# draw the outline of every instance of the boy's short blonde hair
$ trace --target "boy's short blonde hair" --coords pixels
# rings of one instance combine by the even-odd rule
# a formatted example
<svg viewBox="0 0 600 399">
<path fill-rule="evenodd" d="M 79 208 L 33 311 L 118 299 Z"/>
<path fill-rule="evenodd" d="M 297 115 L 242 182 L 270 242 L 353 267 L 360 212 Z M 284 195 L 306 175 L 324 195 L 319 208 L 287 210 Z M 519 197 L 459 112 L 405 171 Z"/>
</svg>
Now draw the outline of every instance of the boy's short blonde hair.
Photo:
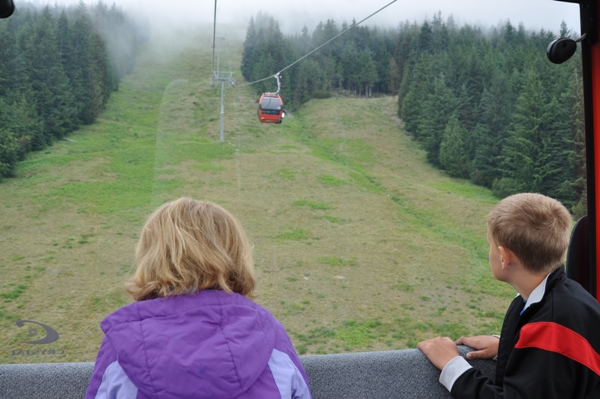
<svg viewBox="0 0 600 399">
<path fill-rule="evenodd" d="M 490 212 L 487 222 L 489 235 L 495 244 L 509 249 L 515 253 L 526 269 L 535 272 L 551 272 L 562 264 L 568 247 L 570 231 L 572 220 L 568 211 L 560 202 L 540 194 L 524 193 L 511 196 L 504 199 Z"/>
<path fill-rule="evenodd" d="M 192 293 L 199 290 L 215 289 L 238 293 L 252 298 L 255 282 L 251 246 L 243 229 L 234 216 L 221 207 L 213 203 L 194 200 L 190 198 L 181 198 L 175 201 L 164 204 L 150 216 L 143 229 L 136 250 L 136 270 L 134 276 L 126 282 L 125 287 L 136 301 Z"/>
</svg>

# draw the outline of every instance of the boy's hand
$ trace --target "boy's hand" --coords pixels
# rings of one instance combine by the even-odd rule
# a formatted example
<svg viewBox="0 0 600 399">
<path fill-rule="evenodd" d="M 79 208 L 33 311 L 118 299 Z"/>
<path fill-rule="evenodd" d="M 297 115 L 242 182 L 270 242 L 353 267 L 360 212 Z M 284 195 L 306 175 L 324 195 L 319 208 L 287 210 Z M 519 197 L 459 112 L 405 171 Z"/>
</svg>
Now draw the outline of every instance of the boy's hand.
<svg viewBox="0 0 600 399">
<path fill-rule="evenodd" d="M 477 336 L 473 337 L 462 337 L 456 341 L 456 345 L 466 345 L 476 350 L 466 354 L 466 358 L 470 360 L 475 359 L 492 359 L 498 355 L 499 338 L 494 336 Z"/>
<path fill-rule="evenodd" d="M 418 343 L 418 349 L 420 349 L 438 369 L 442 370 L 450 360 L 459 355 L 458 349 L 455 343 L 450 338 L 446 337 L 443 338 L 440 337 L 424 341 Z"/>
</svg>

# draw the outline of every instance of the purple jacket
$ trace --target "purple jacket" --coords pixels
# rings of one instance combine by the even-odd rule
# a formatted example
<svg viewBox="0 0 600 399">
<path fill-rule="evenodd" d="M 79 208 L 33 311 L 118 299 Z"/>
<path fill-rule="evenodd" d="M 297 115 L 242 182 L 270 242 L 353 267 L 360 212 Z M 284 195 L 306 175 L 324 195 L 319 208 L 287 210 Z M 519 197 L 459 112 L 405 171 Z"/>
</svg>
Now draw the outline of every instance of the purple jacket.
<svg viewBox="0 0 600 399">
<path fill-rule="evenodd" d="M 126 306 L 109 315 L 101 324 L 105 337 L 100 348 L 85 399 L 102 398 L 134 399 L 151 398 L 169 399 L 244 398 L 311 399 L 307 377 L 300 361 L 283 326 L 267 310 L 241 295 L 217 290 L 205 290 L 194 294 L 136 302 Z"/>
</svg>

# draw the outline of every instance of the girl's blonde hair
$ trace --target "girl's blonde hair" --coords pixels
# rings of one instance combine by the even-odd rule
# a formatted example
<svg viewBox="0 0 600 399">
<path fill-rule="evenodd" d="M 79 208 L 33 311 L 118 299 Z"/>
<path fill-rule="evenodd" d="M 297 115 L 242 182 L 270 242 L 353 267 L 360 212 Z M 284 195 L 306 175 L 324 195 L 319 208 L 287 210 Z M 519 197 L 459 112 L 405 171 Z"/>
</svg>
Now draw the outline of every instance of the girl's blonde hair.
<svg viewBox="0 0 600 399">
<path fill-rule="evenodd" d="M 164 204 L 151 215 L 143 228 L 136 250 L 136 270 L 134 276 L 126 282 L 125 287 L 136 301 L 192 293 L 198 290 L 213 289 L 223 290 L 229 293 L 236 292 L 248 297 L 252 297 L 255 284 L 251 247 L 243 228 L 233 215 L 218 205 L 189 198 L 181 198 L 175 201 Z"/>
</svg>

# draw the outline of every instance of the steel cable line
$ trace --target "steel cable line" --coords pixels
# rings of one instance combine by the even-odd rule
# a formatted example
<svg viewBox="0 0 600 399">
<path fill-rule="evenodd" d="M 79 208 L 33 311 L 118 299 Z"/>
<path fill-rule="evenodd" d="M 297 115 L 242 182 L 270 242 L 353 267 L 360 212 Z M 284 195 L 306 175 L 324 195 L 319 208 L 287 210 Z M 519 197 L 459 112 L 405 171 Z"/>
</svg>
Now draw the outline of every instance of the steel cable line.
<svg viewBox="0 0 600 399">
<path fill-rule="evenodd" d="M 389 3 L 360 21 L 354 24 L 345 30 L 329 40 L 308 53 L 298 59 L 274 74 L 265 78 L 241 85 L 236 87 L 243 87 L 255 84 L 266 80 L 271 78 L 275 78 L 284 71 L 288 69 L 302 60 L 307 57 L 324 47 L 336 39 L 359 25 L 373 16 L 377 14 L 398 0 L 394 0 Z"/>
<path fill-rule="evenodd" d="M 217 0 L 215 0 L 214 14 L 213 31 L 212 51 L 212 71 L 214 71 L 215 48 L 216 46 L 216 22 L 217 4 Z"/>
</svg>

